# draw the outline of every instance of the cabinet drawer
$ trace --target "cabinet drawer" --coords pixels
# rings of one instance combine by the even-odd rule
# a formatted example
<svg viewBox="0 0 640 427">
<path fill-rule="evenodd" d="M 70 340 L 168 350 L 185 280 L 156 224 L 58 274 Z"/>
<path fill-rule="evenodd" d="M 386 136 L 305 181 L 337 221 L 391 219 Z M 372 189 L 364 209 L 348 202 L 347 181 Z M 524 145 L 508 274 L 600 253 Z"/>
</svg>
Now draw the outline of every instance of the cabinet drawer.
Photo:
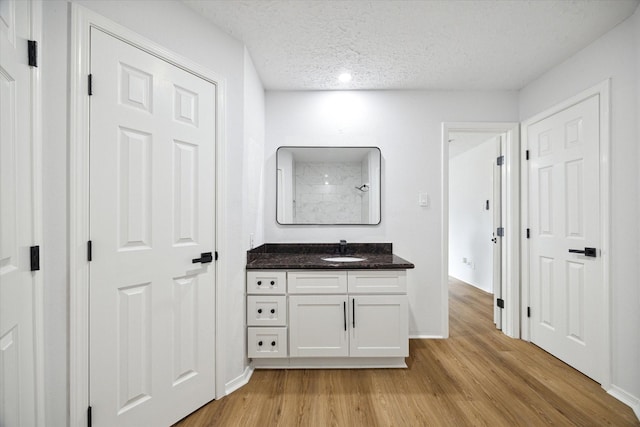
<svg viewBox="0 0 640 427">
<path fill-rule="evenodd" d="M 406 285 L 406 271 L 402 270 L 395 271 L 391 270 L 380 271 L 378 270 L 358 270 L 358 271 L 348 271 L 348 293 L 355 293 L 380 294 L 403 294 L 407 292 Z"/>
<path fill-rule="evenodd" d="M 280 294 L 284 295 L 286 292 L 286 271 L 247 271 L 247 294 Z"/>
<path fill-rule="evenodd" d="M 287 328 L 283 327 L 248 327 L 248 357 L 253 358 L 279 358 L 288 356 L 287 345 Z"/>
<path fill-rule="evenodd" d="M 315 271 L 297 272 L 289 271 L 287 274 L 288 288 L 288 292 L 292 294 L 338 294 L 347 292 L 347 271 Z"/>
<path fill-rule="evenodd" d="M 286 296 L 266 295 L 251 295 L 247 297 L 247 326 L 286 326 L 287 316 L 287 311 Z"/>
</svg>

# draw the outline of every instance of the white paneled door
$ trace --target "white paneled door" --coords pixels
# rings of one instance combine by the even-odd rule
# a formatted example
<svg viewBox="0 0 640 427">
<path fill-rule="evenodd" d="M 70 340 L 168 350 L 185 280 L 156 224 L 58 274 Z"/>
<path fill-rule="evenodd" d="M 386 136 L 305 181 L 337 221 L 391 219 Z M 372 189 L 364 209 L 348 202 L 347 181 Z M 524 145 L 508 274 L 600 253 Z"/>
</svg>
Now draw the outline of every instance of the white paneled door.
<svg viewBox="0 0 640 427">
<path fill-rule="evenodd" d="M 32 71 L 28 64 L 27 40 L 31 38 L 32 18 L 32 6 L 31 1 L 0 0 L 0 250 L 0 426 L 37 426 L 38 415 L 36 389 L 36 343 L 38 339 L 35 319 L 38 315 L 36 303 L 36 273 L 31 271 L 30 247 L 35 244 L 35 226 L 40 217 L 35 214 L 36 202 L 34 157 L 35 147 L 32 104 L 34 97 L 32 82 Z"/>
<path fill-rule="evenodd" d="M 93 27 L 91 31 L 91 66 L 93 93 L 90 99 L 90 225 L 91 247 L 90 278 L 90 401 L 94 426 L 168 426 L 215 398 L 214 366 L 215 308 L 215 263 L 207 254 L 215 251 L 215 85 Z"/>
<path fill-rule="evenodd" d="M 600 215 L 600 180 L 599 161 L 600 157 L 599 96 L 596 95 L 530 125 L 527 132 L 530 153 L 529 168 L 529 210 L 531 231 L 530 258 L 531 341 L 597 381 L 602 381 L 603 316 L 604 286 L 602 273 Z"/>
</svg>

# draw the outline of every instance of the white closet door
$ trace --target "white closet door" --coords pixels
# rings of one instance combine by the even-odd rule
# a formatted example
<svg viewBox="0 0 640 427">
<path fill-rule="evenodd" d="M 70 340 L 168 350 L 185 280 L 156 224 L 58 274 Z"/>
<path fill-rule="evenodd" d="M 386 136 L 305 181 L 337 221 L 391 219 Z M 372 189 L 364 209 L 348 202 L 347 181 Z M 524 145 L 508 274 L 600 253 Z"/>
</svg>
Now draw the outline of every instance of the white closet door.
<svg viewBox="0 0 640 427">
<path fill-rule="evenodd" d="M 90 231 L 93 258 L 90 264 L 90 399 L 94 426 L 155 426 L 170 425 L 214 398 L 215 263 L 193 263 L 201 254 L 215 251 L 215 85 L 96 29 L 91 29 L 91 72 L 93 76 L 93 94 L 90 99 Z"/>
<path fill-rule="evenodd" d="M 35 210 L 34 173 L 34 137 L 32 133 L 32 105 L 31 71 L 28 64 L 27 41 L 30 37 L 32 22 L 31 10 L 33 6 L 30 1 L 0 0 L 0 240 L 0 426 L 33 426 L 37 424 L 36 367 L 35 360 L 36 344 L 39 340 L 36 333 L 35 273 L 31 273 L 30 258 L 30 247 L 34 244 Z"/>
<path fill-rule="evenodd" d="M 529 166 L 530 221 L 531 229 L 530 247 L 531 338 L 534 343 L 597 381 L 602 380 L 603 316 L 602 302 L 604 298 L 601 256 L 599 153 L 600 142 L 599 115 L 599 96 L 594 96 L 529 126 L 528 133 L 530 155 Z M 595 254 L 576 253 L 569 250 L 583 251 L 592 247 Z"/>
</svg>

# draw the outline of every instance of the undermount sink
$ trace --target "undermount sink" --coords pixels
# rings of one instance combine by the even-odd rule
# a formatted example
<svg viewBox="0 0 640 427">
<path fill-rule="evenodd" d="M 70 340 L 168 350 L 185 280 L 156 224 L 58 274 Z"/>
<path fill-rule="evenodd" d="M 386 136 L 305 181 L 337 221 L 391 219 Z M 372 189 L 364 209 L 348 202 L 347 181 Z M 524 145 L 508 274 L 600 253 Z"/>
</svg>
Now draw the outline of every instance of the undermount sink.
<svg viewBox="0 0 640 427">
<path fill-rule="evenodd" d="M 345 257 L 335 257 L 321 258 L 325 261 L 332 262 L 357 262 L 366 260 L 365 258 L 351 257 L 347 256 Z"/>
</svg>

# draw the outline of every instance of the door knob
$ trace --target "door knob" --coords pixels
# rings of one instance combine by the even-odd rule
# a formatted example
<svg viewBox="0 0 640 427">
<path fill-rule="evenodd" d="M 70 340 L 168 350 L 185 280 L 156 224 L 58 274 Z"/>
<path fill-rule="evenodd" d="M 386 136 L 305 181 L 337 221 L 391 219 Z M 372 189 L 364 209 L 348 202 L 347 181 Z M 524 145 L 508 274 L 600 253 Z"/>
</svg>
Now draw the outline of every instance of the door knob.
<svg viewBox="0 0 640 427">
<path fill-rule="evenodd" d="M 200 258 L 198 258 L 192 259 L 192 263 L 209 263 L 213 261 L 213 256 L 211 252 L 207 252 L 205 253 L 201 253 Z"/>
<path fill-rule="evenodd" d="M 574 249 L 569 249 L 568 252 L 571 253 L 583 254 L 588 257 L 596 257 L 597 253 L 596 248 L 586 247 L 585 246 L 584 250 Z"/>
</svg>

